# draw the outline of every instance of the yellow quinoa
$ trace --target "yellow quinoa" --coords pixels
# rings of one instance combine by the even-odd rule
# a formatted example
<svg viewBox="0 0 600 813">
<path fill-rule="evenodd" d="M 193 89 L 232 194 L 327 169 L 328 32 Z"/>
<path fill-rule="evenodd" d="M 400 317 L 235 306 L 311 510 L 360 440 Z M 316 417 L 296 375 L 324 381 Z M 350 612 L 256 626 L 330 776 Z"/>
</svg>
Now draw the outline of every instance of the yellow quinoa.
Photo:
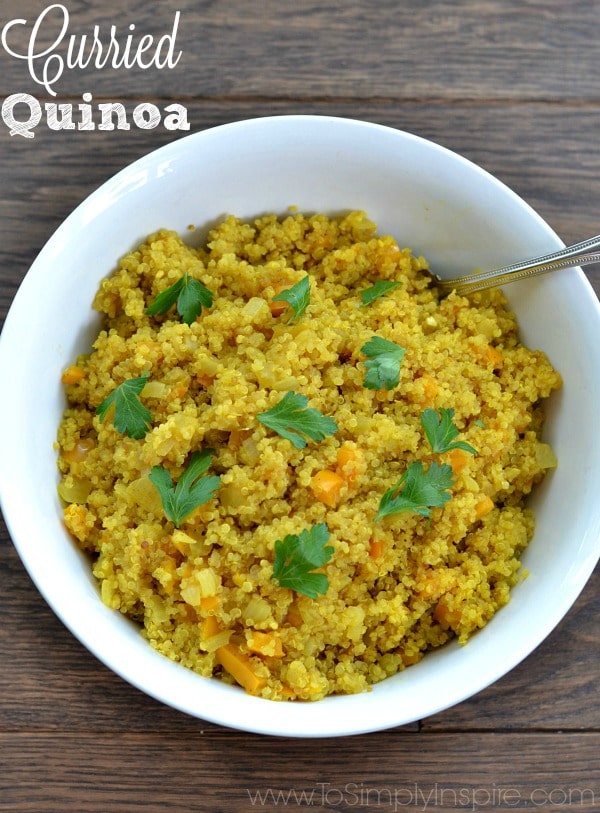
<svg viewBox="0 0 600 813">
<path fill-rule="evenodd" d="M 520 558 L 532 535 L 535 520 L 523 500 L 556 460 L 542 439 L 542 402 L 562 382 L 543 353 L 521 345 L 515 320 L 500 291 L 440 298 L 426 271 L 426 261 L 377 231 L 363 212 L 343 216 L 267 215 L 249 223 L 230 216 L 211 231 L 203 248 L 192 247 L 173 231 L 160 230 L 121 260 L 116 271 L 101 284 L 93 306 L 104 315 L 104 325 L 89 354 L 78 359 L 62 376 L 69 403 L 57 433 L 65 523 L 83 550 L 90 553 L 103 602 L 140 623 L 143 635 L 156 650 L 202 675 L 242 684 L 247 691 L 275 700 L 317 700 L 329 694 L 356 693 L 420 660 L 426 652 L 455 637 L 463 644 L 505 604 L 520 575 Z M 325 593 L 313 599 L 282 585 L 273 576 L 275 542 L 326 523 L 333 554 L 321 571 L 329 582 Z M 415 462 L 452 466 L 451 498 L 428 517 L 406 511 L 375 521 L 381 499 Z M 209 474 L 221 477 L 216 494 L 174 527 L 148 474 L 161 465 L 177 483 L 194 451 L 215 450 Z M 335 420 L 337 431 L 300 449 L 256 419 L 289 392 L 305 395 L 310 407 Z M 151 413 L 150 430 L 139 440 L 118 432 L 110 414 L 102 420 L 95 409 L 123 382 L 149 374 L 139 399 Z M 147 306 L 185 274 L 204 283 L 214 301 L 188 326 L 173 307 L 166 315 L 147 315 Z M 365 344 L 376 335 L 405 349 L 398 386 L 381 391 L 365 387 Z M 478 453 L 457 450 L 434 455 L 420 420 L 425 409 L 450 410 L 460 438 Z M 310 304 L 296 321 L 274 296 L 305 278 L 310 276 Z M 360 292 L 384 279 L 401 284 L 364 306 Z"/>
</svg>

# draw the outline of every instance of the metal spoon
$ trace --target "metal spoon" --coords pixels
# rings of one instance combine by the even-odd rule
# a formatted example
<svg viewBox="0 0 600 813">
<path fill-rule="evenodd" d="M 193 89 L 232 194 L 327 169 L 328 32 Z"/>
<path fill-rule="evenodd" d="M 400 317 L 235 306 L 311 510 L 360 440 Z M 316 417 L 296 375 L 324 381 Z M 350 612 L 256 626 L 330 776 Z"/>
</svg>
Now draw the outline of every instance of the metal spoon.
<svg viewBox="0 0 600 813">
<path fill-rule="evenodd" d="M 557 269 L 589 265 L 600 261 L 600 235 L 591 238 L 557 251 L 532 259 L 489 271 L 478 272 L 468 275 L 445 279 L 434 273 L 432 275 L 443 293 L 447 294 L 453 291 L 460 295 L 470 293 L 510 282 L 551 272 Z"/>
</svg>

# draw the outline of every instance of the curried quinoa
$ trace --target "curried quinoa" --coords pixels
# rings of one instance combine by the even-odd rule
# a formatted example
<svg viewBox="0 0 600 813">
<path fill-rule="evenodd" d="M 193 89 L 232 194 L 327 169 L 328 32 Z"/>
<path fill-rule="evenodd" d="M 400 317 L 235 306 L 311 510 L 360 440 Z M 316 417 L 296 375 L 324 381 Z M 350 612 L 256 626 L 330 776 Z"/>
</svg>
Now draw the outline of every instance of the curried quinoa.
<svg viewBox="0 0 600 813">
<path fill-rule="evenodd" d="M 420 660 L 426 652 L 456 637 L 462 644 L 508 602 L 510 591 L 520 578 L 520 557 L 532 535 L 535 520 L 523 500 L 556 460 L 542 439 L 542 401 L 562 383 L 543 353 L 520 344 L 515 320 L 499 290 L 441 300 L 426 271 L 427 262 L 378 232 L 363 212 L 343 216 L 267 215 L 249 224 L 231 216 L 211 231 L 203 248 L 190 247 L 176 232 L 160 230 L 121 260 L 116 271 L 102 283 L 93 304 L 105 321 L 91 353 L 78 359 L 63 375 L 68 404 L 58 431 L 60 486 L 66 525 L 84 551 L 90 552 L 104 603 L 140 623 L 143 635 L 159 652 L 204 676 L 241 684 L 247 691 L 273 700 L 317 700 L 327 695 L 358 692 Z M 326 575 L 327 589 L 313 599 L 273 578 L 276 542 L 323 524 L 328 528 L 331 557 L 318 571 Z M 149 475 L 160 465 L 177 484 L 195 451 L 214 450 L 208 474 L 221 478 L 213 495 L 174 526 Z M 382 499 L 419 460 L 425 471 L 435 463 L 451 474 L 446 504 L 375 519 Z M 256 418 L 279 403 L 288 392 L 306 396 L 310 407 L 335 420 L 336 430 L 299 448 Z M 144 376 L 139 399 L 150 414 L 146 433 L 134 438 L 117 429 L 111 413 L 102 417 L 95 411 L 121 383 Z M 212 292 L 212 303 L 187 325 L 175 308 L 149 316 L 148 306 L 186 274 Z M 404 349 L 397 386 L 376 389 L 365 386 L 366 345 L 375 335 Z M 460 441 L 474 448 L 434 453 L 422 426 L 426 409 L 451 416 Z M 308 276 L 311 300 L 295 320 L 288 304 L 273 298 Z M 380 280 L 401 283 L 365 306 L 360 293 Z"/>
</svg>

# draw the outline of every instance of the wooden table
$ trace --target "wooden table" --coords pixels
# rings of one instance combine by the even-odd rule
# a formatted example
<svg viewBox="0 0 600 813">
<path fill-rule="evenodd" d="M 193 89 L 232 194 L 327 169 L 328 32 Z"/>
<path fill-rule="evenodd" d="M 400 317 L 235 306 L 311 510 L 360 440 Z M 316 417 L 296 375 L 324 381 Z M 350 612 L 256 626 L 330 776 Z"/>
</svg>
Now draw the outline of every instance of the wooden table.
<svg viewBox="0 0 600 813">
<path fill-rule="evenodd" d="M 564 621 L 528 659 L 497 683 L 461 705 L 405 728 L 339 740 L 273 739 L 219 728 L 159 705 L 105 669 L 68 633 L 35 591 L 2 525 L 0 529 L 0 810 L 46 813 L 119 813 L 127 811 L 238 811 L 306 808 L 343 811 L 539 809 L 589 811 L 600 809 L 600 709 L 598 703 L 600 575 L 597 571 Z M 527 199 L 567 243 L 599 232 L 600 152 L 600 6 L 596 0 L 544 1 L 422 0 L 359 2 L 180 0 L 179 4 L 130 2 L 126 10 L 114 0 L 97 3 L 69 2 L 69 33 L 90 35 L 96 23 L 105 33 L 113 23 L 124 38 L 133 22 L 137 32 L 161 36 L 173 30 L 175 8 L 181 12 L 175 45 L 184 53 L 174 69 L 66 70 L 54 86 L 57 102 L 78 105 L 87 91 L 98 101 L 121 101 L 129 113 L 141 102 L 185 105 L 192 132 L 233 120 L 274 114 L 311 113 L 353 117 L 404 129 L 444 144 L 485 167 Z M 15 135 L 0 121 L 0 317 L 4 318 L 20 280 L 54 229 L 86 195 L 127 163 L 184 134 L 163 128 L 104 131 L 52 131 L 43 117 L 31 138 Z M 43 104 L 51 98 L 31 77 L 26 62 L 0 50 L 1 96 L 26 92 Z M 2 25 L 17 17 L 28 20 L 27 33 L 45 6 L 42 2 L 1 0 Z M 24 36 L 12 28 L 13 49 L 26 47 Z M 597 293 L 600 289 L 598 266 L 588 273 Z M 3 399 L 20 382 L 2 381 Z M 77 307 L 76 290 L 64 291 Z M 51 35 L 49 15 L 41 29 Z"/>
</svg>

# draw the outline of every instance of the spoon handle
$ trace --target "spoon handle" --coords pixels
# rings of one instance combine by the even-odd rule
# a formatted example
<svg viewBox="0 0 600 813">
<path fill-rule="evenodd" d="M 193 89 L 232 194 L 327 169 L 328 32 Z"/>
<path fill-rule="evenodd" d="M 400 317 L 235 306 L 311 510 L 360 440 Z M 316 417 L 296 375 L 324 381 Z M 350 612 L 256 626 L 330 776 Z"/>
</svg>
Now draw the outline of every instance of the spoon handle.
<svg viewBox="0 0 600 813">
<path fill-rule="evenodd" d="M 454 290 L 459 294 L 468 293 L 498 285 L 551 272 L 558 269 L 592 264 L 600 261 L 600 235 L 593 237 L 563 249 L 532 259 L 512 264 L 501 268 L 448 279 L 436 278 L 441 289 L 447 293 Z"/>
</svg>

